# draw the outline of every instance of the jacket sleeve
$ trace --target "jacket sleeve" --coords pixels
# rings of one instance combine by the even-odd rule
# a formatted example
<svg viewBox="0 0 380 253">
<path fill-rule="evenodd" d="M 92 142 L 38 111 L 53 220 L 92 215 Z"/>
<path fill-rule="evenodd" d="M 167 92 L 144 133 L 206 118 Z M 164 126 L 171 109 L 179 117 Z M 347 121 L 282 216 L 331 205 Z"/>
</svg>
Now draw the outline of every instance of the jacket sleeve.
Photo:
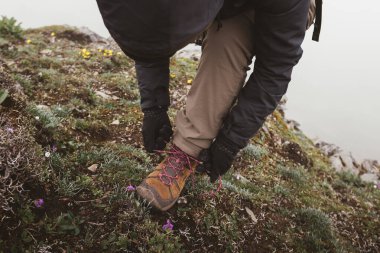
<svg viewBox="0 0 380 253">
<path fill-rule="evenodd" d="M 253 72 L 243 89 L 239 93 L 236 105 L 233 107 L 222 128 L 222 134 L 241 148 L 247 145 L 250 138 L 253 137 L 263 124 L 267 116 L 274 111 L 283 96 L 286 92 L 290 81 L 293 68 L 298 62 L 302 55 L 301 45 L 304 39 L 305 34 L 309 4 L 310 0 L 292 0 L 288 1 L 280 0 L 268 0 L 263 4 L 256 7 L 256 23 L 254 28 L 256 59 Z"/>
<path fill-rule="evenodd" d="M 141 101 L 141 109 L 148 109 L 154 107 L 167 107 L 170 105 L 169 86 L 169 58 L 164 59 L 146 62 L 140 61 L 135 61 L 135 66 L 138 84 L 140 93 Z"/>
</svg>

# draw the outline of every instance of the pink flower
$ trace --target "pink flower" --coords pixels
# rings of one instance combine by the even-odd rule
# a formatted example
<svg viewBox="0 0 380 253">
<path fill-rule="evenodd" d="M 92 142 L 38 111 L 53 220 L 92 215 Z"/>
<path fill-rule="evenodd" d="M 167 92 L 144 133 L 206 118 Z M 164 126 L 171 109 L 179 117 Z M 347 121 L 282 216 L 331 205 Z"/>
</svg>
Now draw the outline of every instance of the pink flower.
<svg viewBox="0 0 380 253">
<path fill-rule="evenodd" d="M 163 225 L 162 229 L 165 231 L 172 231 L 174 226 L 169 219 L 168 219 L 166 224 Z"/>
<path fill-rule="evenodd" d="M 44 200 L 42 199 L 37 199 L 34 201 L 34 205 L 38 208 L 40 208 L 44 206 Z"/>
<path fill-rule="evenodd" d="M 125 189 L 128 191 L 135 191 L 136 189 L 134 186 L 130 185 Z"/>
</svg>

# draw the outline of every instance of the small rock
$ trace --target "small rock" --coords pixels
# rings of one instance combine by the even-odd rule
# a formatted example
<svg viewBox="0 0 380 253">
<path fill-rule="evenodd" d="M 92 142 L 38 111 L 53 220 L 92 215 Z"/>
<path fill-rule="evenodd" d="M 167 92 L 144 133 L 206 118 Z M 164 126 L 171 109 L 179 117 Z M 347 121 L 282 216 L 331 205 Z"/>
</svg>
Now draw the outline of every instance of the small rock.
<svg viewBox="0 0 380 253">
<path fill-rule="evenodd" d="M 258 220 L 252 210 L 247 207 L 245 207 L 245 209 L 248 215 L 249 215 L 253 222 L 253 224 L 255 224 L 259 221 Z"/>
<path fill-rule="evenodd" d="M 236 173 L 232 175 L 236 178 L 236 180 L 240 181 L 244 184 L 248 184 L 250 182 L 247 178 L 243 177 L 240 173 Z"/>
<path fill-rule="evenodd" d="M 48 106 L 41 104 L 39 105 L 37 105 L 36 108 L 46 111 L 50 111 L 50 110 L 49 106 Z"/>
<path fill-rule="evenodd" d="M 300 125 L 297 121 L 291 120 L 286 120 L 286 123 L 288 127 L 290 130 L 294 130 L 299 131 L 300 129 Z"/>
<path fill-rule="evenodd" d="M 40 54 L 45 55 L 51 55 L 52 54 L 52 50 L 48 49 L 43 49 L 45 50 L 40 51 Z"/>
<path fill-rule="evenodd" d="M 356 168 L 360 169 L 361 165 L 354 157 L 353 159 L 353 163 Z"/>
<path fill-rule="evenodd" d="M 111 95 L 109 91 L 101 90 L 97 90 L 96 89 L 95 94 L 98 96 L 106 100 L 118 100 L 119 98 L 117 96 Z"/>
<path fill-rule="evenodd" d="M 329 156 L 329 157 L 339 153 L 341 152 L 341 149 L 337 146 L 333 144 L 330 144 L 326 142 L 322 141 L 319 141 L 315 143 L 316 147 L 320 149 L 324 155 Z"/>
<path fill-rule="evenodd" d="M 367 174 L 364 174 L 360 176 L 361 180 L 367 183 L 373 183 L 378 181 L 379 179 L 379 177 L 375 174 L 369 173 L 365 173 Z"/>
<path fill-rule="evenodd" d="M 88 170 L 94 173 L 97 171 L 98 165 L 99 164 L 94 164 L 87 168 Z"/>
<path fill-rule="evenodd" d="M 341 160 L 339 156 L 335 155 L 334 155 L 329 158 L 329 159 L 331 163 L 332 166 L 336 172 L 341 172 L 343 171 L 343 167 L 344 167 Z"/>
<path fill-rule="evenodd" d="M 120 125 L 120 121 L 119 120 L 115 120 L 109 125 Z"/>
<path fill-rule="evenodd" d="M 353 161 L 351 155 L 347 153 L 341 153 L 340 156 L 341 159 L 343 164 L 345 167 L 349 167 L 353 166 Z"/>
<path fill-rule="evenodd" d="M 180 197 L 177 202 L 179 204 L 187 204 L 188 203 L 186 198 L 184 197 Z"/>
<path fill-rule="evenodd" d="M 272 141 L 274 145 L 274 146 L 278 147 L 282 147 L 282 144 L 286 145 L 287 143 L 285 142 L 284 144 L 280 136 L 275 133 L 273 133 L 271 137 L 272 137 Z"/>
<path fill-rule="evenodd" d="M 50 43 L 54 44 L 56 41 L 56 37 L 51 37 L 49 38 L 50 42 Z"/>
<path fill-rule="evenodd" d="M 377 165 L 377 161 L 374 161 L 372 160 L 367 159 L 363 161 L 361 165 L 362 168 L 365 173 L 379 173 L 379 168 L 375 165 Z"/>
<path fill-rule="evenodd" d="M 175 56 L 178 58 L 185 58 L 195 60 L 200 59 L 201 55 L 201 48 L 202 47 L 191 44 L 178 51 Z"/>
<path fill-rule="evenodd" d="M 351 173 L 355 175 L 358 175 L 359 173 L 359 169 L 355 167 L 354 162 L 354 160 L 351 154 L 347 153 L 342 153 L 341 152 L 340 157 L 342 161 L 343 167 L 344 165 L 343 171 L 345 171 Z"/>
<path fill-rule="evenodd" d="M 86 36 L 89 41 L 90 42 L 101 43 L 105 43 L 107 42 L 106 39 L 89 29 L 90 28 L 84 27 L 80 27 L 79 29 L 78 27 L 78 32 Z"/>
</svg>

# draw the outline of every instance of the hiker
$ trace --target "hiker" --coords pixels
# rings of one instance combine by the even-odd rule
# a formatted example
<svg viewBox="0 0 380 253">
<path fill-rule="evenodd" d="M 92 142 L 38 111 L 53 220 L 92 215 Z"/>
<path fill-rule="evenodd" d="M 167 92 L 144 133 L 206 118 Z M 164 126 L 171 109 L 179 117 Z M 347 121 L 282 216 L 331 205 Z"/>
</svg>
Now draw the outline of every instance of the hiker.
<svg viewBox="0 0 380 253">
<path fill-rule="evenodd" d="M 236 155 L 261 128 L 267 116 L 273 112 L 288 88 L 293 68 L 302 56 L 301 46 L 307 29 L 314 20 L 315 6 L 314 0 L 230 0 L 223 1 L 215 0 L 130 1 L 124 0 L 97 0 L 104 21 L 112 36 L 126 54 L 135 60 L 135 65 L 141 98 L 141 107 L 144 114 L 142 130 L 144 146 L 148 152 L 163 150 L 173 134 L 172 144 L 167 156 L 145 180 L 137 188 L 138 194 L 160 210 L 166 211 L 176 203 L 188 177 L 196 170 L 208 174 L 212 183 L 217 180 L 229 170 Z M 178 112 L 175 121 L 176 129 L 174 136 L 167 111 L 170 104 L 169 93 L 169 58 L 179 49 L 204 32 L 208 28 L 202 47 L 202 53 L 197 74 L 188 95 L 185 108 Z M 254 57 L 255 61 L 253 72 L 245 84 L 246 74 Z M 315 28 L 314 40 L 318 40 L 320 20 Z"/>
</svg>

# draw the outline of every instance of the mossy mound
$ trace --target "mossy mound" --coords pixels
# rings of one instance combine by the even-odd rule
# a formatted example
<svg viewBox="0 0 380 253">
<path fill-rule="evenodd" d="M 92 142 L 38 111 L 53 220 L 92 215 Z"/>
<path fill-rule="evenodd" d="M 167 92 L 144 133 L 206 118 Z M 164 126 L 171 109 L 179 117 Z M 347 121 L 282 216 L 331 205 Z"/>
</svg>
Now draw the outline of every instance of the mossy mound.
<svg viewBox="0 0 380 253">
<path fill-rule="evenodd" d="M 215 195 L 209 193 L 216 187 L 209 184 L 206 177 L 196 176 L 186 187 L 180 202 L 166 213 L 160 213 L 148 207 L 128 186 L 137 186 L 161 158 L 144 153 L 140 132 L 142 115 L 139 106 L 139 100 L 133 62 L 122 54 L 113 42 L 105 41 L 94 41 L 73 28 L 53 26 L 24 31 L 21 39 L 3 37 L 0 44 L 1 70 L 1 89 L 9 94 L 1 105 L 0 138 L 1 165 L 18 157 L 23 161 L 18 168 L 22 173 L 16 178 L 24 186 L 14 193 L 9 206 L 13 212 L 8 212 L 1 221 L 0 252 L 238 252 L 380 252 L 380 190 L 362 183 L 356 176 L 335 173 L 326 158 L 302 132 L 289 129 L 281 113 L 277 111 L 270 116 L 264 127 L 255 137 L 234 163 L 234 169 L 223 178 L 224 189 Z M 172 120 L 176 110 L 182 107 L 188 88 L 188 80 L 194 78 L 197 61 L 173 58 L 171 62 L 171 93 L 173 104 L 170 113 Z M 171 233 L 161 229 L 168 219 L 175 225 Z M 34 200 L 42 198 L 45 202 L 41 207 L 35 205 Z M 2 181 L 8 170 L 1 167 L 0 176 Z"/>
</svg>

